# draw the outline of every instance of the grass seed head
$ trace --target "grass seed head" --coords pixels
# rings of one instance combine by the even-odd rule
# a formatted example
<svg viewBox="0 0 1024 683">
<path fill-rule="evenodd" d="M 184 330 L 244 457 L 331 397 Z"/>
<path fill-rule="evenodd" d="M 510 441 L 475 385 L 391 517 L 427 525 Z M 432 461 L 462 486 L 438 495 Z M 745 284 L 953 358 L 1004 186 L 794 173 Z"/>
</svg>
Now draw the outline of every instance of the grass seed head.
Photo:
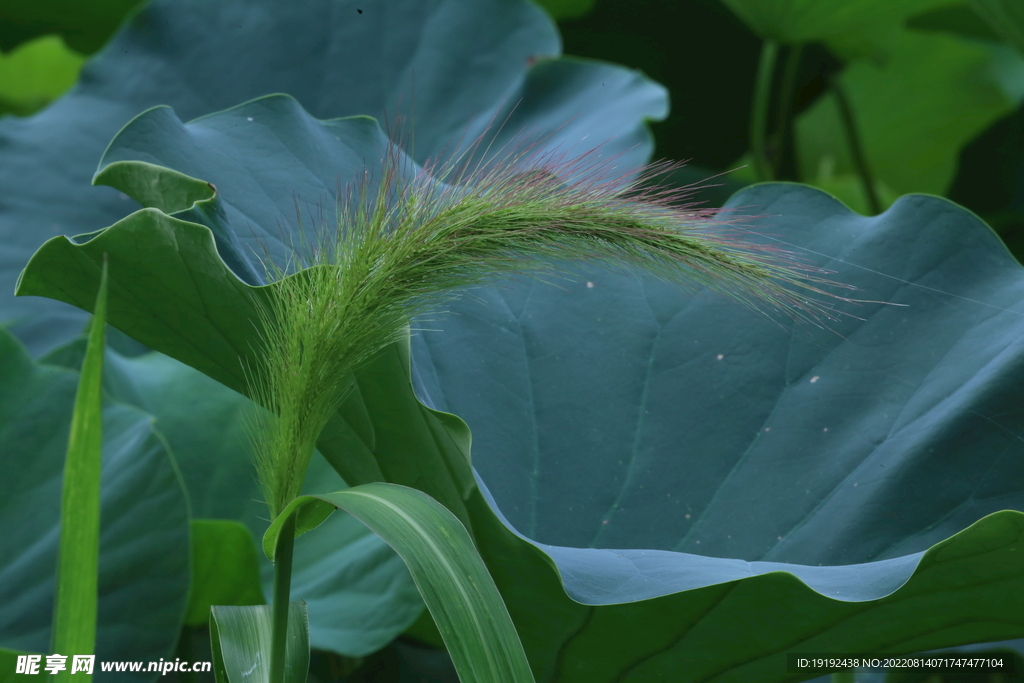
<svg viewBox="0 0 1024 683">
<path fill-rule="evenodd" d="M 607 163 L 594 153 L 571 159 L 531 149 L 490 164 L 470 163 L 468 155 L 444 164 L 428 164 L 417 170 L 396 146 L 386 151 L 379 179 L 368 176 L 339 194 L 337 221 L 309 242 L 297 245 L 290 268 L 268 267 L 269 280 L 276 280 L 269 303 L 261 312 L 262 355 L 260 368 L 250 373 L 253 398 L 268 409 L 258 423 L 255 443 L 258 474 L 272 515 L 276 516 L 299 493 L 318 435 L 352 387 L 352 374 L 382 348 L 401 338 L 409 321 L 468 288 L 501 274 L 557 271 L 562 263 L 597 260 L 616 266 L 645 269 L 666 280 L 716 291 L 760 311 L 766 306 L 812 322 L 835 315 L 830 301 L 847 300 L 826 292 L 826 272 L 798 261 L 791 253 L 761 242 L 723 214 L 689 204 L 692 188 L 670 188 L 651 183 L 651 179 L 674 169 L 672 164 L 653 165 L 637 178 L 609 176 Z"/>
</svg>

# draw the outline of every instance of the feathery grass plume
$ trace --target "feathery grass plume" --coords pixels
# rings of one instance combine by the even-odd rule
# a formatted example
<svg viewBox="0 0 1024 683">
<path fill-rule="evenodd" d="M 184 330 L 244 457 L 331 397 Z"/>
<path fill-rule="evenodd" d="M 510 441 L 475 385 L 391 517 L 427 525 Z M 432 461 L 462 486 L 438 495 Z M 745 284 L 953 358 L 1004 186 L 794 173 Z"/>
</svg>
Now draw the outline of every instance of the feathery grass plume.
<svg viewBox="0 0 1024 683">
<path fill-rule="evenodd" d="M 352 385 L 352 373 L 384 347 L 402 337 L 410 320 L 468 287 L 500 274 L 559 270 L 556 262 L 599 259 L 616 266 L 639 266 L 673 282 L 709 287 L 753 308 L 765 303 L 798 318 L 832 317 L 834 310 L 820 298 L 846 300 L 823 291 L 825 271 L 801 263 L 784 250 L 752 241 L 730 221 L 684 202 L 693 188 L 674 189 L 648 185 L 651 177 L 672 169 L 671 165 L 655 165 L 630 183 L 628 175 L 608 179 L 607 164 L 589 155 L 568 160 L 553 153 L 525 152 L 487 166 L 460 161 L 415 168 L 395 146 L 384 153 L 381 178 L 372 180 L 367 172 L 359 185 L 341 193 L 335 229 L 296 250 L 291 269 L 269 268 L 268 274 L 279 281 L 271 304 L 261 312 L 263 366 L 253 376 L 253 398 L 269 410 L 256 442 L 258 472 L 271 513 L 275 517 L 299 492 L 319 434 Z"/>
</svg>

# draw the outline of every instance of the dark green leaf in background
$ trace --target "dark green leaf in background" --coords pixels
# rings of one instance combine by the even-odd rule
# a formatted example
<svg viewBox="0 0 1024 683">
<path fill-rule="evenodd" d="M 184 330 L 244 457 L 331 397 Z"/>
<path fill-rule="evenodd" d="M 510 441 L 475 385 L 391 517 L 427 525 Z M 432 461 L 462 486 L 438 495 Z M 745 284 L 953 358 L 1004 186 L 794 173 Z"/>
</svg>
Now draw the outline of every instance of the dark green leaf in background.
<svg viewBox="0 0 1024 683">
<path fill-rule="evenodd" d="M 253 537 L 249 529 L 239 522 L 228 520 L 194 519 L 191 524 L 192 577 L 188 611 L 185 618 L 185 625 L 197 627 L 209 623 L 211 607 L 216 605 L 239 606 L 259 605 L 265 603 L 260 581 L 260 566 Z"/>
<path fill-rule="evenodd" d="M 756 32 L 763 37 L 785 43 L 799 43 L 830 38 L 848 32 L 917 14 L 942 2 L 934 0 L 722 0 Z"/>
<path fill-rule="evenodd" d="M 1004 40 L 1024 55 L 1024 7 L 1017 0 L 968 0 L 968 4 L 988 25 L 995 32 Z"/>
<path fill-rule="evenodd" d="M 928 32 L 944 32 L 962 36 L 997 42 L 1001 39 L 999 34 L 965 2 L 963 3 L 946 5 L 914 16 L 907 20 L 905 26 L 910 29 Z"/>
<path fill-rule="evenodd" d="M 41 2 L 30 0 L 5 0 L 0 12 L 0 52 L 8 52 L 27 41 L 48 34 L 59 34 L 72 49 L 83 54 L 90 54 L 100 49 L 121 23 L 127 13 L 140 4 L 140 0 L 91 0 L 87 3 L 74 0 L 48 0 Z"/>
<path fill-rule="evenodd" d="M 656 146 L 656 156 L 691 161 L 694 167 L 726 170 L 745 150 L 754 73 L 761 41 L 718 0 L 689 0 L 682 2 L 659 0 L 600 0 L 587 16 L 559 22 L 565 53 L 603 60 L 639 69 L 669 90 L 672 108 L 670 116 L 652 123 Z M 715 204 L 720 206 L 732 192 L 728 192 Z"/>
<path fill-rule="evenodd" d="M 591 11 L 597 0 L 538 0 L 538 2 L 555 20 L 560 20 L 580 17 L 590 11 Z"/>
<path fill-rule="evenodd" d="M 1024 259 L 1024 158 L 1020 152 L 1024 147 L 1024 105 L 996 123 L 963 150 L 957 176 L 950 190 L 950 197 L 958 202 L 971 207 L 996 231 L 1019 260 Z"/>
</svg>

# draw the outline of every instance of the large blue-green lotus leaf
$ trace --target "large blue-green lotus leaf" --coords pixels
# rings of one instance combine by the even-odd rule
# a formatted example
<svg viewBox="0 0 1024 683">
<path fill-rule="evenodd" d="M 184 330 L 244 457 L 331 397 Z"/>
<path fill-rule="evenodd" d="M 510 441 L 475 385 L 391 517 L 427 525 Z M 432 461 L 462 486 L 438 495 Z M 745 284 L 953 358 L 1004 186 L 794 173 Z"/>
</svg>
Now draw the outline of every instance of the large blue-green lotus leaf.
<svg viewBox="0 0 1024 683">
<path fill-rule="evenodd" d="M 1024 413 L 1013 403 L 1024 365 L 1024 278 L 1017 264 L 989 228 L 963 209 L 934 197 L 910 196 L 880 218 L 860 218 L 821 192 L 777 183 L 739 192 L 728 205 L 765 215 L 757 228 L 796 245 L 837 273 L 833 278 L 859 287 L 858 297 L 889 303 L 844 306 L 852 315 L 823 329 L 779 324 L 707 296 L 685 297 L 669 284 L 583 267 L 573 281 L 550 287 L 525 278 L 466 297 L 438 332 L 424 331 L 414 338 L 415 359 L 434 406 L 461 415 L 474 431 L 474 463 L 512 525 L 533 539 L 563 546 L 642 547 L 748 559 L 834 565 L 897 557 L 920 551 L 996 510 L 1024 508 Z M 570 472 L 575 486 L 559 485 Z"/>
<path fill-rule="evenodd" d="M 157 426 L 174 453 L 196 518 L 231 519 L 245 523 L 258 543 L 268 527 L 268 513 L 252 466 L 247 425 L 253 406 L 250 400 L 186 365 L 154 351 L 132 358 L 109 350 L 105 358 L 104 390 L 121 402 L 138 407 L 155 417 Z M 307 602 L 312 647 L 359 657 L 377 651 L 406 629 L 423 610 L 423 603 L 403 562 L 382 540 L 349 515 L 339 512 L 296 544 L 292 590 L 294 597 Z M 323 458 L 315 458 L 308 473 L 304 493 L 329 493 L 345 488 L 345 484 Z M 78 368 L 85 348 L 83 338 L 59 348 L 43 357 L 46 363 Z M 273 566 L 260 551 L 264 596 L 272 595 Z"/>
<path fill-rule="evenodd" d="M 480 289 L 422 324 L 409 346 L 393 345 L 357 375 L 358 389 L 319 442 L 320 451 L 350 484 L 381 479 L 420 488 L 444 503 L 470 527 L 513 616 L 539 681 L 799 680 L 786 671 L 785 652 L 897 652 L 1021 637 L 1024 555 L 1022 502 L 1021 415 L 1013 403 L 1019 383 L 1024 277 L 995 235 L 969 212 L 939 198 L 910 195 L 876 218 L 860 217 L 817 189 L 775 183 L 744 189 L 729 204 L 765 239 L 781 240 L 858 288 L 862 302 L 825 329 L 770 320 L 706 294 L 692 295 L 639 274 L 614 273 L 582 263 L 572 278 L 544 286 L 524 277 Z M 273 96 L 185 125 L 164 108 L 144 113 L 114 140 L 99 176 L 151 206 L 81 241 L 53 238 L 33 257 L 20 282 L 21 291 L 88 306 L 104 252 L 110 256 L 110 320 L 138 339 L 238 389 L 244 388 L 241 366 L 256 359 L 254 308 L 277 285 L 249 286 L 227 264 L 245 264 L 243 236 L 288 232 L 278 186 L 256 182 L 273 168 L 287 169 L 288 200 L 331 202 L 330 183 L 353 172 L 348 159 L 384 139 L 364 118 L 318 122 L 287 98 Z M 470 468 L 468 423 L 473 428 L 476 477 Z"/>
<path fill-rule="evenodd" d="M 185 121 L 269 93 L 288 92 L 321 119 L 366 114 L 387 122 L 417 160 L 457 153 L 493 123 L 491 152 L 504 149 L 510 138 L 547 139 L 543 146 L 575 144 L 586 137 L 578 152 L 602 145 L 626 167 L 645 161 L 652 145 L 643 120 L 667 115 L 666 91 L 637 72 L 611 65 L 557 57 L 561 47 L 553 22 L 528 0 L 302 0 L 282 4 L 276 0 L 158 0 L 140 10 L 85 67 L 79 82 L 69 94 L 30 119 L 5 118 L 0 124 L 0 280 L 0 324 L 11 327 L 36 356 L 78 335 L 86 319 L 77 311 L 44 300 L 16 300 L 10 295 L 18 273 L 38 246 L 51 236 L 80 234 L 105 227 L 138 208 L 127 196 L 107 188 L 90 188 L 90 179 L 106 145 L 119 129 L 141 111 L 157 105 L 171 105 Z"/>
<path fill-rule="evenodd" d="M 102 661 L 151 661 L 172 657 L 187 603 L 189 580 L 189 507 L 177 468 L 161 436 L 154 430 L 152 417 L 130 406 L 108 400 L 103 409 L 103 450 L 97 658 Z M 62 476 L 78 376 L 77 371 L 35 363 L 9 333 L 0 329 L 0 524 L 4 530 L 0 541 L 0 647 L 49 654 L 58 545 Z M 102 673 L 96 665 L 97 680 L 150 681 L 155 673 Z"/>
</svg>

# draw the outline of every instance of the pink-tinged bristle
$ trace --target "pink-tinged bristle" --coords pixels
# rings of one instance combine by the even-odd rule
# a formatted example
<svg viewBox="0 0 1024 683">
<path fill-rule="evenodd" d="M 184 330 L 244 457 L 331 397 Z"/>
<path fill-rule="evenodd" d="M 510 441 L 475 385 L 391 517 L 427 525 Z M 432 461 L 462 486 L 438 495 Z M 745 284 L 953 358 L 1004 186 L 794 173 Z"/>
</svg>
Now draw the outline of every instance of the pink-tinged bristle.
<svg viewBox="0 0 1024 683">
<path fill-rule="evenodd" d="M 364 195 L 374 179 L 366 172 L 359 187 L 349 186 L 341 214 L 348 221 L 365 208 L 383 210 L 384 215 L 367 216 L 399 231 L 387 234 L 388 239 L 430 240 L 432 235 L 418 235 L 424 230 L 444 231 L 433 220 L 444 211 L 455 210 L 464 197 L 480 203 L 472 210 L 486 212 L 525 210 L 521 223 L 508 234 L 528 241 L 507 248 L 520 249 L 525 259 L 548 253 L 547 234 L 608 240 L 613 232 L 593 227 L 602 221 L 616 223 L 624 236 L 622 246 L 579 243 L 576 252 L 602 258 L 614 256 L 631 265 L 651 264 L 662 277 L 671 261 L 695 275 L 695 283 L 732 293 L 732 297 L 749 305 L 756 300 L 787 309 L 835 312 L 831 306 L 787 289 L 791 287 L 835 300 L 846 300 L 822 291 L 819 286 L 838 285 L 822 277 L 830 272 L 809 264 L 777 244 L 769 244 L 756 232 L 745 228 L 743 223 L 757 217 L 699 205 L 693 195 L 706 184 L 670 187 L 655 181 L 684 165 L 679 162 L 659 161 L 638 172 L 615 167 L 621 154 L 604 158 L 596 148 L 572 157 L 568 152 L 543 148 L 544 138 L 517 147 L 515 139 L 502 148 L 510 152 L 497 161 L 478 158 L 486 138 L 485 132 L 450 162 L 428 161 L 408 178 L 403 174 L 408 162 L 396 144 L 386 151 L 379 183 L 392 202 L 384 210 L 380 198 Z M 453 234 L 450 238 L 472 247 L 491 237 L 468 232 L 463 239 Z M 465 268 L 469 280 L 479 279 L 480 266 L 455 264 L 454 268 Z M 496 255 L 503 269 L 515 268 L 507 255 Z M 694 241 L 691 246 L 671 243 L 676 236 Z M 543 225 L 543 211 L 551 213 L 549 225 Z"/>
</svg>

